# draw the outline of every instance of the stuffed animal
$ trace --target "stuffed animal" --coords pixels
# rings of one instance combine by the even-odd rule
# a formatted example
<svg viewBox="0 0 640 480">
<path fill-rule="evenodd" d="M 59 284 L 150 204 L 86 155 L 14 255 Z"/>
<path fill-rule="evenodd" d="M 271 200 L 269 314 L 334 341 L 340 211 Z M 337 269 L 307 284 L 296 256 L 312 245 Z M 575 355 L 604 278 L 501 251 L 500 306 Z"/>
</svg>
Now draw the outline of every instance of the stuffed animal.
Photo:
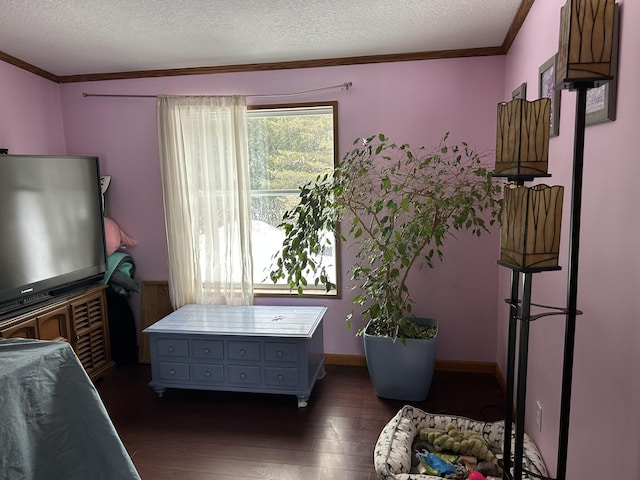
<svg viewBox="0 0 640 480">
<path fill-rule="evenodd" d="M 426 429 L 420 430 L 420 439 L 425 440 L 432 444 L 434 448 L 437 452 L 448 451 L 462 455 L 467 455 L 475 457 L 480 460 L 495 462 L 496 458 L 494 454 L 488 447 L 488 445 L 482 437 L 476 433 L 471 431 L 459 431 L 453 423 L 446 425 L 446 430 Z"/>
<path fill-rule="evenodd" d="M 104 218 L 104 222 L 106 245 L 106 251 L 107 255 L 110 255 L 120 248 L 129 247 L 137 246 L 137 240 L 136 240 L 125 233 L 115 221 L 110 218 L 105 216 Z"/>
<path fill-rule="evenodd" d="M 468 480 L 487 480 L 487 478 L 485 476 L 478 472 L 471 472 L 469 475 Z"/>
</svg>

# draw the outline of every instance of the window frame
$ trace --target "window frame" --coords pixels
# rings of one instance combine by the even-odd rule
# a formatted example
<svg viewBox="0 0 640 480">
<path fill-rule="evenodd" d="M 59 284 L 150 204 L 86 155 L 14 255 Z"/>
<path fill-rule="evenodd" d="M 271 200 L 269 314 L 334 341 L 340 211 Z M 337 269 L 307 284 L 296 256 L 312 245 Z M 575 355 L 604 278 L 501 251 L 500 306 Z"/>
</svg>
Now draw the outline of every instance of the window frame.
<svg viewBox="0 0 640 480">
<path fill-rule="evenodd" d="M 303 102 L 287 103 L 247 105 L 248 117 L 250 111 L 265 110 L 288 109 L 322 107 L 331 107 L 333 116 L 333 147 L 334 157 L 333 166 L 334 170 L 339 165 L 338 138 L 338 101 L 318 101 L 316 102 Z M 336 288 L 328 292 L 322 287 L 315 288 L 312 284 L 304 289 L 304 297 L 321 298 L 342 299 L 341 278 L 341 249 L 338 239 L 340 226 L 336 224 L 336 233 L 333 244 L 335 245 L 335 260 Z M 298 293 L 289 289 L 286 285 L 278 285 L 274 284 L 270 285 L 262 283 L 258 284 L 254 283 L 254 296 L 259 297 L 299 297 Z"/>
</svg>

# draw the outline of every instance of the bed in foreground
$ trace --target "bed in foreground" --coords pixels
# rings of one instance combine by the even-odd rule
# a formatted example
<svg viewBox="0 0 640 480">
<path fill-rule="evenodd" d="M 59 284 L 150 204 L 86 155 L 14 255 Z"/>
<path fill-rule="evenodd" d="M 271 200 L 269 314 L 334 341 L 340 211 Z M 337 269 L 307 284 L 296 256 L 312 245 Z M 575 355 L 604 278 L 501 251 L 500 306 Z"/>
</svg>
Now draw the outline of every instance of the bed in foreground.
<svg viewBox="0 0 640 480">
<path fill-rule="evenodd" d="M 52 479 L 79 480 L 140 480 L 139 476 L 114 427 L 96 390 L 70 345 L 66 343 L 25 339 L 0 340 L 0 480 L 48 480 Z"/>
</svg>

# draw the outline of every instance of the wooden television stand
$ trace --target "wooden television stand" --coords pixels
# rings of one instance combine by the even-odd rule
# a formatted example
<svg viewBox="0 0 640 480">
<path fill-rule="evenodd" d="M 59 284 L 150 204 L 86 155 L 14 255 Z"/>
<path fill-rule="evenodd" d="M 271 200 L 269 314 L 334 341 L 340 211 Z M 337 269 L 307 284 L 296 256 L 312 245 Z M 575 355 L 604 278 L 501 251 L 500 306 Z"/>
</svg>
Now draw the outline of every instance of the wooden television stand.
<svg viewBox="0 0 640 480">
<path fill-rule="evenodd" d="M 71 345 L 90 378 L 94 381 L 111 373 L 116 368 L 111 356 L 105 291 L 106 285 L 99 285 L 58 297 L 50 302 L 22 312 L 18 312 L 0 321 L 0 338 L 23 338 L 45 340 L 64 341 Z"/>
</svg>

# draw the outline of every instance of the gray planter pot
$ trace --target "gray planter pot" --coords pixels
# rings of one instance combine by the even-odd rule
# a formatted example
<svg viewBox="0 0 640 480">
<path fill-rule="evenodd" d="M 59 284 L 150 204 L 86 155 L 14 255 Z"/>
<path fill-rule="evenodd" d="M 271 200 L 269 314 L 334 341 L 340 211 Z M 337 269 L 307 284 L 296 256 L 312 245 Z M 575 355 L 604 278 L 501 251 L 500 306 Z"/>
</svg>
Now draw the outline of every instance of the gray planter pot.
<svg viewBox="0 0 640 480">
<path fill-rule="evenodd" d="M 437 336 L 429 340 L 407 339 L 405 346 L 399 338 L 394 343 L 391 338 L 368 335 L 365 331 L 363 336 L 365 353 L 368 368 L 373 385 L 377 395 L 383 398 L 407 401 L 424 401 L 428 395 L 433 377 Z M 437 320 L 430 318 L 416 318 L 418 323 L 439 327 Z"/>
</svg>

